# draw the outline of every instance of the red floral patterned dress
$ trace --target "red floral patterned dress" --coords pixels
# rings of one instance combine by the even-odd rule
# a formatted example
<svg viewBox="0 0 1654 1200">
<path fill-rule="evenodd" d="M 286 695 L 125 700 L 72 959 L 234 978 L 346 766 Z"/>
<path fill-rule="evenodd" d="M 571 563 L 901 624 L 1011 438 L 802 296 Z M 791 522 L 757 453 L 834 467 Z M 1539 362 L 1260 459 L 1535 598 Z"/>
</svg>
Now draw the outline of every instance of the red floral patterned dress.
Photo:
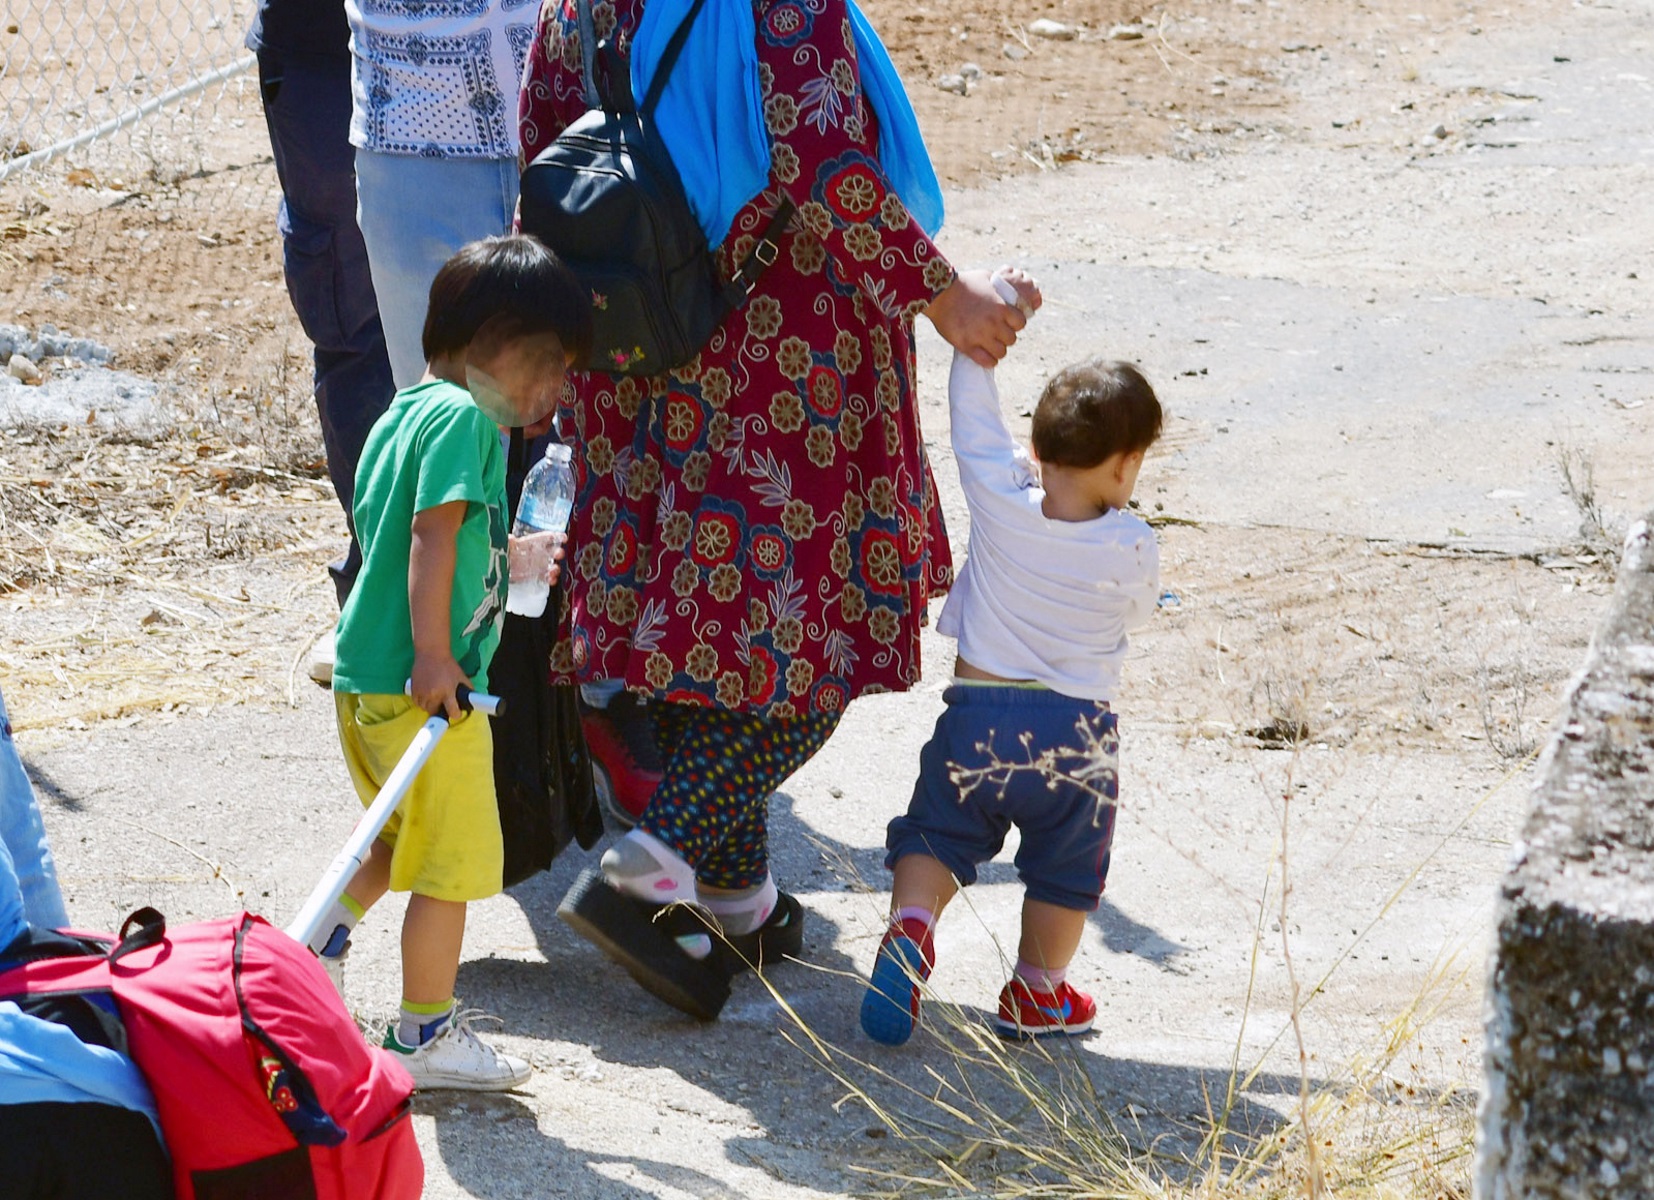
<svg viewBox="0 0 1654 1200">
<path fill-rule="evenodd" d="M 928 600 L 952 582 L 951 559 L 920 434 L 914 385 L 913 320 L 956 275 L 892 190 L 877 160 L 877 121 L 861 91 L 845 0 L 755 0 L 760 72 L 774 163 L 767 189 L 742 209 L 717 259 L 726 276 L 744 259 L 784 194 L 799 207 L 780 254 L 744 307 L 727 318 L 698 359 L 673 372 L 642 380 L 596 373 L 574 377 L 562 420 L 582 468 L 571 536 L 571 633 L 554 654 L 554 670 L 584 679 L 618 678 L 667 700 L 709 704 L 775 719 L 840 711 L 856 694 L 908 688 L 920 674 L 919 632 Z M 573 0 L 546 0 L 527 68 L 520 115 L 524 154 L 531 159 L 582 112 L 580 48 Z M 593 10 L 599 38 L 615 32 L 626 55 L 643 0 L 602 0 Z"/>
</svg>

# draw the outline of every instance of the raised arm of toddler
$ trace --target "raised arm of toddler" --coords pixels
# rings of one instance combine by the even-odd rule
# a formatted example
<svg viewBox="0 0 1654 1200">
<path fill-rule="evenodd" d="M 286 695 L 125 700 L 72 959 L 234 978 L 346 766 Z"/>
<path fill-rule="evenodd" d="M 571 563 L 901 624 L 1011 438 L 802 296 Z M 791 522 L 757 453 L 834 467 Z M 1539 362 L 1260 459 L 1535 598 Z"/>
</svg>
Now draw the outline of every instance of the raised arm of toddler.
<svg viewBox="0 0 1654 1200">
<path fill-rule="evenodd" d="M 961 350 L 955 352 L 949 383 L 951 439 L 961 476 L 968 495 L 977 487 L 1020 489 L 1028 467 L 1027 451 L 1013 438 L 1003 419 L 993 369 L 982 367 Z M 1005 302 L 1030 317 L 1043 301 L 1040 291 L 1033 278 L 1021 270 L 1005 267 L 991 277 L 993 287 Z"/>
</svg>

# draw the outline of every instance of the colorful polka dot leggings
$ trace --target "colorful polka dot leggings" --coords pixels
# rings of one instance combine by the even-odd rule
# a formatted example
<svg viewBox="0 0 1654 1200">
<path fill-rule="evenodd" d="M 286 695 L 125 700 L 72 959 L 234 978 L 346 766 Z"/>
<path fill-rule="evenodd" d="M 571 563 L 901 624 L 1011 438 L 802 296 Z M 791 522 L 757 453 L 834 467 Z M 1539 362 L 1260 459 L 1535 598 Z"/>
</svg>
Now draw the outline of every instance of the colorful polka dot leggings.
<svg viewBox="0 0 1654 1200">
<path fill-rule="evenodd" d="M 768 873 L 766 816 L 770 794 L 824 745 L 839 723 L 840 713 L 821 713 L 783 720 L 689 704 L 661 702 L 652 705 L 664 775 L 637 826 L 669 845 L 696 869 L 697 881 L 711 888 L 738 890 L 759 886 Z"/>
</svg>

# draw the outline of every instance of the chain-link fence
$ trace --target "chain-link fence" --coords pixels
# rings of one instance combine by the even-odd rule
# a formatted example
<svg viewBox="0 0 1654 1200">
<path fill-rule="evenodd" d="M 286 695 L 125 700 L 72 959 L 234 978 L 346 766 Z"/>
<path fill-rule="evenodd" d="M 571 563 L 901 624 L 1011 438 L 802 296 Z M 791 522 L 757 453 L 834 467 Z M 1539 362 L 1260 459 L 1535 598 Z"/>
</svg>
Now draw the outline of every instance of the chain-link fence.
<svg viewBox="0 0 1654 1200">
<path fill-rule="evenodd" d="M 115 364 L 172 387 L 173 394 L 231 405 L 252 379 L 291 376 L 287 360 L 307 348 L 294 326 L 282 287 L 274 216 L 279 197 L 251 54 L 243 46 L 252 0 L 0 0 L 0 323 L 21 326 L 31 337 L 50 324 L 70 338 L 93 338 L 113 350 Z M 302 379 L 291 390 L 302 397 Z"/>
<path fill-rule="evenodd" d="M 0 72 L 0 181 L 63 156 L 117 170 L 122 158 L 164 177 L 181 177 L 208 165 L 222 130 L 215 127 L 224 99 L 238 91 L 253 60 L 241 46 L 246 5 L 225 0 L 8 0 L 3 36 L 4 65 Z"/>
</svg>

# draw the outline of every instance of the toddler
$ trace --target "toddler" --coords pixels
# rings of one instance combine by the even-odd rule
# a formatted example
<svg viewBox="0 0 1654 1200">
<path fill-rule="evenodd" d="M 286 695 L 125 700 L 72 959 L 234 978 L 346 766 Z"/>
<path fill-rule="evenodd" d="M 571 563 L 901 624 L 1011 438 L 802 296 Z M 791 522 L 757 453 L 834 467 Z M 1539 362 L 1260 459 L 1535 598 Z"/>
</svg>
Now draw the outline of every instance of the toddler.
<svg viewBox="0 0 1654 1200">
<path fill-rule="evenodd" d="M 1163 415 L 1153 390 L 1132 364 L 1094 360 L 1066 368 L 1048 382 L 1033 417 L 1032 438 L 1038 472 L 1004 425 L 992 372 L 956 353 L 949 384 L 953 445 L 971 517 L 970 552 L 937 627 L 959 641 L 955 680 L 944 694 L 946 708 L 921 756 L 920 773 L 908 811 L 889 825 L 886 863 L 894 872 L 891 925 L 882 941 L 860 1012 L 861 1027 L 876 1041 L 897 1046 L 909 1039 L 918 1015 L 921 986 L 934 965 L 932 930 L 940 911 L 1000 848 L 1012 824 L 1022 835 L 1015 862 L 1025 888 L 1018 962 L 999 999 L 995 1028 L 1004 1038 L 1081 1034 L 1094 1023 L 1095 1003 L 1066 980 L 1066 972 L 1107 878 L 1117 795 L 1117 723 L 1111 707 L 1130 630 L 1149 618 L 1158 597 L 1158 553 L 1148 524 L 1126 511 L 1146 451 L 1159 435 Z M 1030 277 L 1006 270 L 994 279 L 1002 297 L 1031 314 L 1042 298 Z"/>
</svg>

